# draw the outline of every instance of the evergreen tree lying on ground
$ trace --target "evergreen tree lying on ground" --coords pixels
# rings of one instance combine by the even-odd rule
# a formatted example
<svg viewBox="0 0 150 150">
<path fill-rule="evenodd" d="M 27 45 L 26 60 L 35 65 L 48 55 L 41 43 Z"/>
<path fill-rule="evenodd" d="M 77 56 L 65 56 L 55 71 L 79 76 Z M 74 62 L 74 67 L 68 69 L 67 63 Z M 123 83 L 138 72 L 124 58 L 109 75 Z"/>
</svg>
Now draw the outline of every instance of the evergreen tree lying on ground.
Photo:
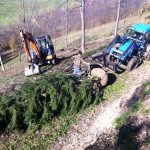
<svg viewBox="0 0 150 150">
<path fill-rule="evenodd" d="M 57 73 L 59 74 L 46 76 L 33 83 L 25 83 L 20 91 L 16 91 L 12 96 L 2 96 L 2 100 L 0 102 L 0 122 L 1 126 L 1 130 L 7 129 L 8 131 L 19 130 L 23 130 L 34 131 L 38 128 L 49 123 L 56 117 L 61 116 L 59 115 L 65 116 L 70 115 L 74 113 L 77 113 L 82 110 L 86 108 L 92 104 L 95 105 L 99 103 L 102 99 L 101 93 L 98 92 L 94 95 L 93 89 L 93 85 L 92 80 L 86 80 L 81 83 L 75 83 L 74 80 L 69 77 L 64 76 L 62 73 Z"/>
</svg>

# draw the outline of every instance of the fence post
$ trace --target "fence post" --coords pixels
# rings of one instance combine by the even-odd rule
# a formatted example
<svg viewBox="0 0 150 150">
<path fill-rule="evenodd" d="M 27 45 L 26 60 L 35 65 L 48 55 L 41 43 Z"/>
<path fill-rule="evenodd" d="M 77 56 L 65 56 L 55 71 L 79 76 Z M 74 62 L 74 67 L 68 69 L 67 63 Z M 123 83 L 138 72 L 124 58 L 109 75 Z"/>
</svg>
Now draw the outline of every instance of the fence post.
<svg viewBox="0 0 150 150">
<path fill-rule="evenodd" d="M 0 61 L 2 68 L 3 71 L 5 71 L 5 69 L 2 61 L 1 54 L 0 56 Z"/>
</svg>

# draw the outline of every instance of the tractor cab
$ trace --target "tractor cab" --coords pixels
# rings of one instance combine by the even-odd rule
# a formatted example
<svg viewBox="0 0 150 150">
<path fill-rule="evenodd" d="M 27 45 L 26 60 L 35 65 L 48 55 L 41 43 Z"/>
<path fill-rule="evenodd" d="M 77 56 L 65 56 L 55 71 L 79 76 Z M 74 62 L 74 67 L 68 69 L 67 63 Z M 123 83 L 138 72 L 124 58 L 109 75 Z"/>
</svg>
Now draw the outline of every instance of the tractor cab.
<svg viewBox="0 0 150 150">
<path fill-rule="evenodd" d="M 143 38 L 144 38 L 144 34 L 131 29 L 128 29 L 126 33 L 127 38 L 133 40 L 137 41 L 142 42 Z"/>
<path fill-rule="evenodd" d="M 54 47 L 50 36 L 49 35 L 45 35 L 47 36 L 38 37 L 36 40 L 38 48 L 39 51 L 42 59 L 47 61 L 50 62 L 50 60 L 55 59 L 56 55 L 54 53 Z"/>
<path fill-rule="evenodd" d="M 129 27 L 127 30 L 126 34 L 125 34 L 127 37 L 128 38 L 138 42 L 143 42 L 141 43 L 145 44 L 149 43 L 150 39 L 150 25 L 142 23 L 140 23 L 133 26 L 134 27 Z"/>
</svg>

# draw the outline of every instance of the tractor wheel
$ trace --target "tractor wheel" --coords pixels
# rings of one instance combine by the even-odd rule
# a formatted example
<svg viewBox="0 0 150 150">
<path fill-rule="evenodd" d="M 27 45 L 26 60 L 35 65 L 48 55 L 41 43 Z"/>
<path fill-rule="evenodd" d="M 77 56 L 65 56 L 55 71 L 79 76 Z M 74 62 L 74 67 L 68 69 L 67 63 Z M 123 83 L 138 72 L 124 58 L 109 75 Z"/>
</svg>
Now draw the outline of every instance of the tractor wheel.
<svg viewBox="0 0 150 150">
<path fill-rule="evenodd" d="M 94 68 L 93 70 L 92 68 L 91 75 L 93 77 L 95 77 L 95 80 L 99 80 L 100 87 L 101 86 L 106 86 L 108 79 L 108 75 L 107 74 L 103 69 L 99 68 Z"/>
<path fill-rule="evenodd" d="M 133 58 L 128 62 L 127 67 L 127 71 L 130 72 L 135 69 L 137 68 L 139 63 L 137 58 Z"/>
<path fill-rule="evenodd" d="M 145 59 L 149 61 L 150 61 L 150 44 L 148 44 L 146 50 L 146 52 L 144 54 Z"/>
<path fill-rule="evenodd" d="M 56 58 L 52 59 L 52 64 L 55 65 L 56 63 Z"/>
</svg>

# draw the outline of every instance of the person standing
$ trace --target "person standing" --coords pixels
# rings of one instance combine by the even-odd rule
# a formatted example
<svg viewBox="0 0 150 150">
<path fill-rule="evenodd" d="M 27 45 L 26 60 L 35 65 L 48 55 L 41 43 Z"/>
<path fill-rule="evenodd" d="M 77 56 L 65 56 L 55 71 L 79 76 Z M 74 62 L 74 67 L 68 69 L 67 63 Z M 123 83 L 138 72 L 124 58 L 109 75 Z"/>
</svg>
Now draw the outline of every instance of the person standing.
<svg viewBox="0 0 150 150">
<path fill-rule="evenodd" d="M 73 61 L 74 77 L 76 77 L 76 74 L 79 80 L 81 79 L 81 72 L 82 74 L 81 67 L 82 62 L 83 63 L 87 65 L 89 65 L 91 64 L 86 62 L 81 58 L 82 52 L 80 51 L 78 51 L 78 55 L 76 55 L 72 57 Z"/>
</svg>

